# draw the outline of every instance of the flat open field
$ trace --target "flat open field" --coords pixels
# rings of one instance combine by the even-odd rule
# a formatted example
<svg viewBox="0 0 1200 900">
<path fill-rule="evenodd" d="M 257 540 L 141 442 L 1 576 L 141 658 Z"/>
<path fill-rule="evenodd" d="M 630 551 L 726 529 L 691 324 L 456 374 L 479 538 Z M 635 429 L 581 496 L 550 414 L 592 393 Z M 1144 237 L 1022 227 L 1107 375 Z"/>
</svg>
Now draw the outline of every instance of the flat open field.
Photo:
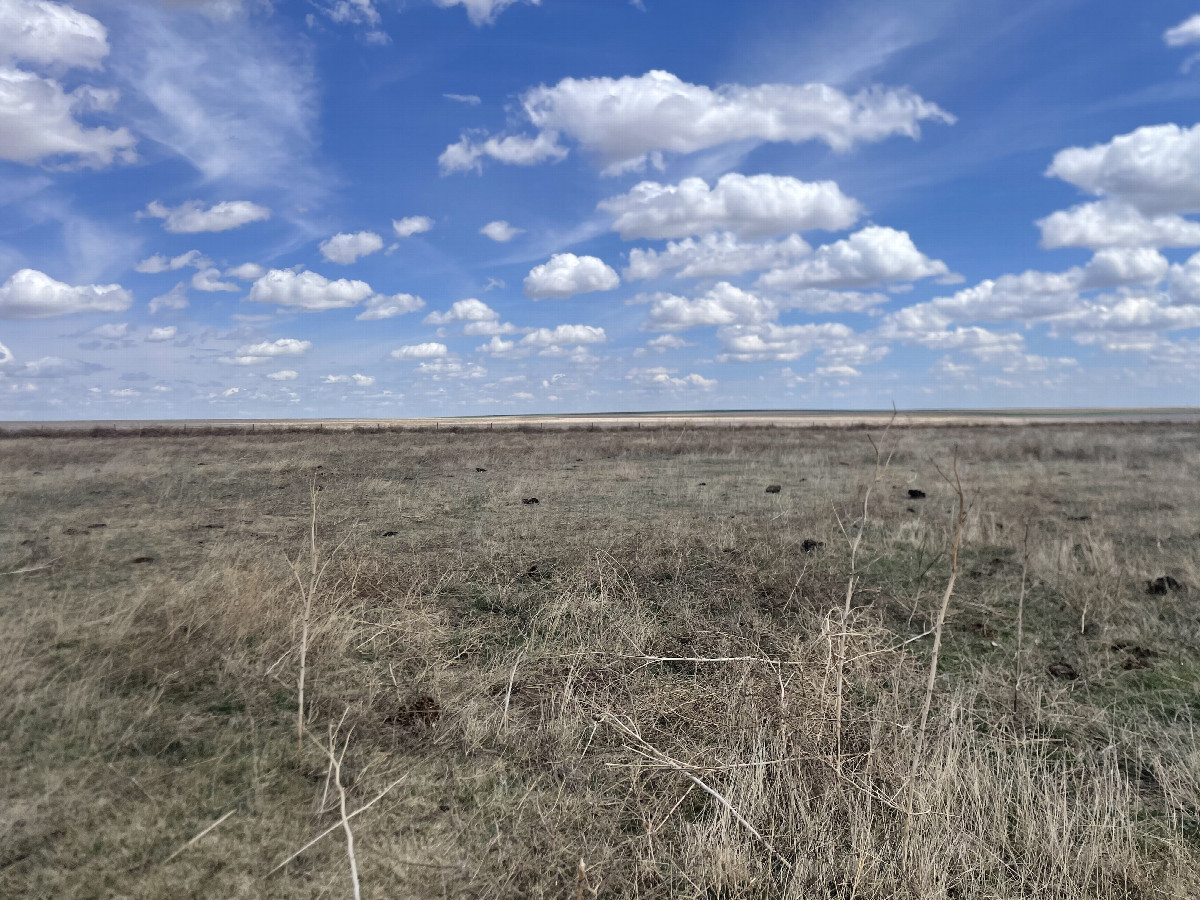
<svg viewBox="0 0 1200 900">
<path fill-rule="evenodd" d="M 711 428 L 366 432 L 10 437 L 0 442 L 0 897 L 48 898 L 337 897 L 400 898 L 1197 898 L 1200 887 L 1200 424 L 1170 423 L 891 428 L 883 418 L 853 429 Z M 955 455 L 966 506 L 959 553 L 955 480 Z"/>
<path fill-rule="evenodd" d="M 202 419 L 99 421 L 0 422 L 0 434 L 86 432 L 128 434 L 197 432 L 226 432 L 237 430 L 289 432 L 315 430 L 330 431 L 357 430 L 361 431 L 482 430 L 529 429 L 537 430 L 650 428 L 654 427 L 725 428 L 762 427 L 885 427 L 893 411 L 811 410 L 733 410 L 689 412 L 683 411 L 523 415 L 392 419 Z M 1120 423 L 1167 423 L 1200 425 L 1200 407 L 1156 408 L 911 410 L 902 412 L 897 422 L 906 425 L 1026 425 L 1052 422 L 1075 424 Z"/>
</svg>

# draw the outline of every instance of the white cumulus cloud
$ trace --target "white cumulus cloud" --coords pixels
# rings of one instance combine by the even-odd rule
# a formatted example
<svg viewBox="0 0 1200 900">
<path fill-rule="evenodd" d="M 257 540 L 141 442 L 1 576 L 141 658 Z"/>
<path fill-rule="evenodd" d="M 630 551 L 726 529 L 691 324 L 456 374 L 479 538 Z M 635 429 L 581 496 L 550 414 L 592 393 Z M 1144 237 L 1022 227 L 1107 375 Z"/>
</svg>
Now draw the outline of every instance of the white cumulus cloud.
<svg viewBox="0 0 1200 900">
<path fill-rule="evenodd" d="M 247 298 L 251 301 L 276 304 L 280 306 L 307 311 L 318 311 L 355 306 L 375 294 L 370 285 L 363 281 L 346 279 L 330 280 L 313 271 L 271 270 L 253 283 Z"/>
<path fill-rule="evenodd" d="M 537 328 L 526 335 L 518 342 L 520 346 L 543 348 L 573 344 L 592 344 L 605 342 L 607 338 L 603 328 L 585 325 L 564 324 L 551 328 Z"/>
<path fill-rule="evenodd" d="M 492 23 L 500 13 L 519 0 L 435 0 L 436 5 L 445 8 L 461 5 L 466 10 L 468 17 L 472 24 L 479 26 Z M 522 0 L 532 5 L 540 5 L 541 0 Z"/>
<path fill-rule="evenodd" d="M 675 186 L 649 181 L 641 182 L 627 193 L 601 201 L 597 208 L 614 215 L 613 229 L 625 240 L 637 238 L 676 238 L 718 230 L 732 231 L 743 237 L 758 237 L 785 232 L 815 229 L 838 230 L 850 227 L 862 213 L 860 204 L 842 193 L 833 181 L 810 183 L 788 176 L 761 175 L 747 176 L 731 172 L 722 176 L 712 188 L 701 178 L 687 178 Z"/>
<path fill-rule="evenodd" d="M 1169 279 L 1170 294 L 1174 303 L 1185 304 L 1200 304 L 1200 252 L 1188 259 L 1183 265 L 1171 265 Z"/>
<path fill-rule="evenodd" d="M 704 294 L 693 299 L 666 293 L 655 294 L 642 299 L 650 301 L 650 309 L 646 320 L 641 326 L 643 330 L 660 331 L 677 331 L 702 326 L 718 326 L 756 324 L 773 319 L 778 313 L 778 307 L 769 300 L 726 282 L 720 282 Z"/>
<path fill-rule="evenodd" d="M 186 308 L 189 304 L 186 282 L 179 282 L 169 291 L 152 299 L 148 305 L 150 314 L 154 314 L 163 309 L 177 310 Z"/>
<path fill-rule="evenodd" d="M 75 117 L 80 113 L 110 110 L 117 100 L 117 91 L 109 89 L 102 90 L 83 85 L 67 93 L 58 81 L 14 68 L 0 66 L 0 159 L 31 165 L 47 160 L 71 160 L 84 167 L 99 168 L 109 166 L 116 160 L 131 162 L 136 158 L 134 138 L 127 128 L 84 127 Z"/>
<path fill-rule="evenodd" d="M 239 286 L 231 282 L 220 281 L 221 273 L 219 269 L 213 267 L 196 271 L 191 280 L 191 288 L 206 292 L 236 292 L 240 290 Z"/>
<path fill-rule="evenodd" d="M 443 174 L 469 171 L 482 172 L 482 159 L 486 157 L 506 164 L 529 166 L 550 160 L 558 162 L 568 156 L 568 149 L 558 144 L 558 134 L 553 132 L 543 132 L 533 137 L 512 135 L 501 138 L 492 137 L 477 141 L 464 134 L 458 142 L 448 146 L 439 157 L 439 165 Z"/>
<path fill-rule="evenodd" d="M 144 340 L 148 342 L 163 342 L 171 340 L 176 336 L 178 330 L 176 326 L 164 326 L 162 327 L 155 327 L 150 330 L 145 337 Z"/>
<path fill-rule="evenodd" d="M 141 261 L 135 265 L 134 270 L 144 274 L 156 274 L 168 271 L 175 271 L 189 266 L 200 269 L 209 267 L 212 263 L 198 250 L 192 250 L 168 259 L 165 255 L 157 254 Z"/>
<path fill-rule="evenodd" d="M 724 85 L 716 88 L 688 83 L 669 72 L 657 70 L 639 76 L 564 79 L 555 85 L 534 87 L 521 96 L 522 113 L 539 134 L 523 142 L 547 141 L 556 146 L 559 134 L 570 138 L 603 164 L 607 173 L 628 171 L 660 159 L 662 153 L 691 153 L 734 141 L 797 142 L 820 140 L 836 150 L 847 150 L 861 142 L 878 141 L 895 134 L 917 138 L 921 121 L 954 122 L 951 115 L 907 89 L 870 88 L 850 96 L 826 84 Z M 477 155 L 459 168 L 475 168 L 479 162 Z M 499 154 L 487 154 L 506 162 Z"/>
<path fill-rule="evenodd" d="M 770 322 L 759 325 L 731 326 L 719 330 L 718 334 L 724 349 L 717 361 L 747 362 L 791 361 L 813 352 L 821 352 L 827 361 L 835 365 L 852 365 L 858 362 L 876 360 L 883 351 L 879 348 L 873 348 L 850 328 L 842 323 L 809 323 L 798 325 L 780 325 Z"/>
<path fill-rule="evenodd" d="M 760 277 L 756 286 L 778 290 L 795 290 L 808 287 L 862 287 L 885 282 L 909 282 L 932 276 L 949 275 L 945 262 L 930 259 L 917 249 L 907 232 L 880 226 L 869 226 L 845 239 L 818 248 L 811 256 L 792 267 L 772 270 Z"/>
<path fill-rule="evenodd" d="M 111 111 L 118 98 L 118 91 L 81 84 L 68 93 L 58 80 L 24 71 L 13 64 L 21 62 L 48 69 L 56 76 L 73 68 L 99 69 L 109 50 L 106 29 L 98 20 L 65 4 L 40 0 L 4 0 L 0 5 L 0 158 L 31 165 L 51 159 L 84 167 L 101 168 L 116 160 L 133 161 L 135 140 L 126 128 L 83 127 L 77 117 L 84 114 Z"/>
<path fill-rule="evenodd" d="M 139 218 L 155 218 L 164 220 L 164 228 L 167 232 L 188 234 L 207 232 L 223 232 L 255 222 L 270 219 L 271 210 L 248 200 L 223 201 L 207 207 L 199 201 L 188 201 L 173 209 L 157 201 L 152 201 L 143 212 L 139 213 Z"/>
<path fill-rule="evenodd" d="M 299 375 L 298 371 L 285 369 L 266 374 L 266 378 L 277 381 L 288 381 L 297 379 Z"/>
<path fill-rule="evenodd" d="M 109 52 L 106 29 L 98 20 L 67 5 L 46 0 L 5 0 L 0 5 L 0 63 L 19 61 L 31 62 L 40 65 L 99 69 Z"/>
<path fill-rule="evenodd" d="M 400 238 L 406 238 L 421 233 L 430 231 L 436 223 L 432 218 L 425 216 L 410 216 L 392 221 L 394 234 Z"/>
<path fill-rule="evenodd" d="M 1074 206 L 1066 210 L 1057 211 L 1036 222 L 1042 233 L 1041 245 L 1047 249 L 1066 247 L 1082 247 L 1096 249 L 1108 247 L 1181 247 L 1200 246 L 1200 223 L 1188 220 L 1174 213 L 1146 216 L 1128 204 L 1107 199 Z"/>
<path fill-rule="evenodd" d="M 91 330 L 91 334 L 104 339 L 111 340 L 116 340 L 124 338 L 128 335 L 129 329 L 128 323 L 106 323 Z"/>
<path fill-rule="evenodd" d="M 497 220 L 486 223 L 481 229 L 479 233 L 498 243 L 506 243 L 525 231 L 512 225 L 504 220 Z"/>
<path fill-rule="evenodd" d="M 327 375 L 322 379 L 323 383 L 330 384 L 347 384 L 351 383 L 358 387 L 368 387 L 374 385 L 376 379 L 374 377 L 360 374 L 354 374 L 352 375 Z"/>
<path fill-rule="evenodd" d="M 379 320 L 394 317 L 419 310 L 425 306 L 425 302 L 421 297 L 406 293 L 399 293 L 392 295 L 373 294 L 365 303 L 363 312 L 356 316 L 356 320 L 367 321 Z"/>
<path fill-rule="evenodd" d="M 501 323 L 499 313 L 475 297 L 454 302 L 448 311 L 430 313 L 424 320 L 425 324 L 440 326 L 460 323 L 464 325 L 463 332 L 467 335 L 498 335 L 515 333 L 518 329 L 510 323 Z"/>
<path fill-rule="evenodd" d="M 274 341 L 267 341 L 243 346 L 238 349 L 237 354 L 243 356 L 252 356 L 273 357 L 302 355 L 312 348 L 312 342 L 291 338 L 282 338 Z"/>
<path fill-rule="evenodd" d="M 564 299 L 581 293 L 612 290 L 619 286 L 620 278 L 613 269 L 597 257 L 589 256 L 577 256 L 571 252 L 553 255 L 548 262 L 534 267 L 524 281 L 524 291 L 527 297 L 536 300 L 551 298 Z"/>
<path fill-rule="evenodd" d="M 339 233 L 322 242 L 318 247 L 325 260 L 344 265 L 352 264 L 361 258 L 383 249 L 383 238 L 370 230 L 354 233 Z"/>
<path fill-rule="evenodd" d="M 449 351 L 445 344 L 436 342 L 425 342 L 419 344 L 403 346 L 391 352 L 390 357 L 397 360 L 411 360 L 434 359 L 448 356 Z"/>
<path fill-rule="evenodd" d="M 256 263 L 248 262 L 230 268 L 225 271 L 225 276 L 234 277 L 244 281 L 254 281 L 262 277 L 267 271 L 264 267 Z"/>
<path fill-rule="evenodd" d="M 629 265 L 624 271 L 625 280 L 654 279 L 673 271 L 676 278 L 696 278 L 729 277 L 752 271 L 786 266 L 811 253 L 811 247 L 798 235 L 793 234 L 778 241 L 749 242 L 740 240 L 733 232 L 713 232 L 698 239 L 692 238 L 669 242 L 664 250 L 635 249 L 630 252 Z"/>
<path fill-rule="evenodd" d="M 718 386 L 718 380 L 705 378 L 697 373 L 692 373 L 682 377 L 676 377 L 676 370 L 663 367 L 630 369 L 625 378 L 642 386 L 647 387 L 676 389 L 693 388 L 710 391 Z"/>
<path fill-rule="evenodd" d="M 1165 31 L 1163 36 L 1166 44 L 1172 47 L 1177 47 L 1200 43 L 1200 13 L 1190 17 L 1179 24 Z"/>
<path fill-rule="evenodd" d="M 516 342 L 511 340 L 505 340 L 499 336 L 493 335 L 487 343 L 481 345 L 476 348 L 477 352 L 489 354 L 493 356 L 503 356 L 513 354 L 516 346 Z"/>
<path fill-rule="evenodd" d="M 1082 290 L 1138 285 L 1152 285 L 1157 283 L 1168 273 L 1169 261 L 1155 249 L 1142 247 L 1138 248 L 1109 248 L 1098 251 L 1084 268 L 1080 286 Z"/>
<path fill-rule="evenodd" d="M 132 301 L 132 295 L 118 284 L 73 286 L 58 281 L 39 271 L 27 268 L 16 271 L 0 288 L 0 318 L 17 319 L 31 319 L 46 318 L 78 313 L 120 312 L 128 308 Z"/>
<path fill-rule="evenodd" d="M 1173 124 L 1140 127 L 1129 133 L 1117 136 L 1107 143 L 1086 147 L 1070 147 L 1056 154 L 1045 174 L 1062 179 L 1090 193 L 1127 203 L 1146 215 L 1195 212 L 1200 211 L 1200 124 L 1187 129 Z"/>
</svg>

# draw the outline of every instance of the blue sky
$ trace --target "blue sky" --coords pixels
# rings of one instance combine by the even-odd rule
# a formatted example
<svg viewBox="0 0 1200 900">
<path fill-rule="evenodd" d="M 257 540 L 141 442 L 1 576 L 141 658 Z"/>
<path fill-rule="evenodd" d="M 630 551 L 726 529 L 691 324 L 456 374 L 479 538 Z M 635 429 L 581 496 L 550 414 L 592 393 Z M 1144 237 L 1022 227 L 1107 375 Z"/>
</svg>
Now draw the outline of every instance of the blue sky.
<svg viewBox="0 0 1200 900">
<path fill-rule="evenodd" d="M 1020 0 L 994 5 L 951 0 L 769 0 L 746 4 L 668 0 L 103 0 L 0 0 L 0 419 L 457 415 L 667 409 L 1190 405 L 1200 403 L 1200 13 L 1197 1 Z"/>
</svg>

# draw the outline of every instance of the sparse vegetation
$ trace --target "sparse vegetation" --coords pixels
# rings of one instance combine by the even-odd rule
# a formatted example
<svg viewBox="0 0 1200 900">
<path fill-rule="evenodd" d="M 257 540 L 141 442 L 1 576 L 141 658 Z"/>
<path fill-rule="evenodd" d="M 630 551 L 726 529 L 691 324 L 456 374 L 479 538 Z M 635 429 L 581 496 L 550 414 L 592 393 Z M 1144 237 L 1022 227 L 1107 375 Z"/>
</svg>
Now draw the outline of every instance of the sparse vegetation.
<svg viewBox="0 0 1200 900">
<path fill-rule="evenodd" d="M 1200 479 L 1200 428 L 1188 425 L 909 428 L 901 422 L 887 434 L 859 430 L 678 428 L 633 430 L 13 437 L 0 442 L 0 858 L 0 897 L 163 897 L 362 897 L 1031 898 L 1187 898 L 1200 896 Z M 959 548 L 954 459 L 966 509 Z M 936 671 L 930 656 L 946 596 Z"/>
</svg>

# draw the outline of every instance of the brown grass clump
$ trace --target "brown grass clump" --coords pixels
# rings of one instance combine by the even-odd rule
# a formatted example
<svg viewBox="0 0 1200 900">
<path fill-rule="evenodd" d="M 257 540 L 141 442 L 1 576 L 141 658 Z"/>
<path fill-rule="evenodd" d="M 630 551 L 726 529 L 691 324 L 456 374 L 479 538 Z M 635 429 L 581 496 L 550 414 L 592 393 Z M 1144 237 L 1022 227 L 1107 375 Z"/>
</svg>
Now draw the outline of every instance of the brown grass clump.
<svg viewBox="0 0 1200 900">
<path fill-rule="evenodd" d="M 1193 730 L 1200 702 L 1199 436 L 1193 426 L 1105 426 L 894 430 L 870 443 L 863 431 L 708 430 L 180 435 L 6 439 L 0 450 L 0 834 L 0 897 L 399 897 L 1186 898 L 1200 895 L 1200 757 Z M 1070 681 L 1048 671 L 1061 661 L 1079 673 Z M 961 536 L 952 460 L 963 487 Z"/>
</svg>

